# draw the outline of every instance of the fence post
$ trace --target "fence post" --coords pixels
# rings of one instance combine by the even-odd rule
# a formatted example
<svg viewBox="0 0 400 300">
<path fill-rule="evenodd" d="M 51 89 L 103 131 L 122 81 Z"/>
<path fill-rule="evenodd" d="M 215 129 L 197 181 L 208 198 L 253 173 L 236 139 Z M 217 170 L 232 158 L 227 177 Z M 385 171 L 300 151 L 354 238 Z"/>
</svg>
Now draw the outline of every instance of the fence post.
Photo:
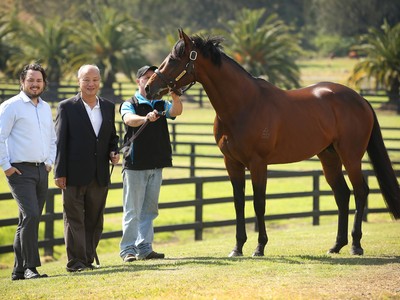
<svg viewBox="0 0 400 300">
<path fill-rule="evenodd" d="M 397 100 L 397 114 L 399 114 L 400 116 L 400 94 Z"/>
<path fill-rule="evenodd" d="M 118 82 L 117 93 L 120 98 L 123 99 L 122 88 L 122 83 L 120 82 Z"/>
<path fill-rule="evenodd" d="M 195 149 L 195 144 L 192 143 L 191 145 L 190 160 L 190 176 L 193 177 L 195 176 L 195 160 L 196 156 Z"/>
<path fill-rule="evenodd" d="M 314 212 L 313 221 L 313 225 L 319 225 L 320 223 L 320 184 L 319 177 L 320 179 L 318 172 L 315 172 L 313 176 L 313 214 Z"/>
<path fill-rule="evenodd" d="M 200 88 L 199 99 L 199 105 L 201 109 L 203 106 L 203 92 L 204 92 L 203 88 Z"/>
<path fill-rule="evenodd" d="M 173 151 L 176 152 L 176 124 L 172 123 L 170 123 L 171 126 L 171 130 L 170 135 L 172 139 Z"/>
<path fill-rule="evenodd" d="M 367 196 L 364 210 L 363 217 L 363 221 L 366 222 L 368 221 L 367 217 L 368 213 L 368 199 L 369 197 Z M 365 177 L 365 181 L 368 187 L 368 181 L 369 175 L 367 174 L 369 173 L 365 174 L 364 179 Z"/>
<path fill-rule="evenodd" d="M 195 197 L 196 201 L 195 210 L 195 223 L 200 225 L 199 227 L 195 229 L 195 241 L 202 240 L 203 226 L 203 181 L 199 179 L 195 184 Z"/>
<path fill-rule="evenodd" d="M 45 229 L 44 236 L 46 241 L 53 241 L 54 239 L 54 209 L 55 193 L 50 190 L 49 189 L 46 204 L 46 215 L 48 216 L 48 220 L 45 221 Z M 52 242 L 49 246 L 45 246 L 44 249 L 44 255 L 53 257 L 54 251 Z"/>
</svg>

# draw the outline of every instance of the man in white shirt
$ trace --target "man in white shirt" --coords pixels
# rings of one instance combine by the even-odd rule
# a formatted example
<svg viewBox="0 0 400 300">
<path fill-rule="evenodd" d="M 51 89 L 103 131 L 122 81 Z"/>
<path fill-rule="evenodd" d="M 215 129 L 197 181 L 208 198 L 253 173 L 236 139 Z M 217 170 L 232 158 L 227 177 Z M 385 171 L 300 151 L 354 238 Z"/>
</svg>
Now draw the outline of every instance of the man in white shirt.
<svg viewBox="0 0 400 300">
<path fill-rule="evenodd" d="M 56 150 L 56 138 L 51 109 L 49 105 L 40 98 L 46 86 L 46 72 L 39 64 L 30 64 L 24 67 L 20 75 L 21 93 L 0 104 L 0 164 L 6 176 L 12 195 L 18 204 L 19 212 L 19 220 L 13 245 L 15 256 L 15 262 L 11 280 L 27 279 L 48 277 L 44 274 L 40 275 L 36 268 L 41 265 L 38 247 L 38 234 L 39 222 L 46 199 L 48 188 L 48 175 L 55 160 Z"/>
</svg>

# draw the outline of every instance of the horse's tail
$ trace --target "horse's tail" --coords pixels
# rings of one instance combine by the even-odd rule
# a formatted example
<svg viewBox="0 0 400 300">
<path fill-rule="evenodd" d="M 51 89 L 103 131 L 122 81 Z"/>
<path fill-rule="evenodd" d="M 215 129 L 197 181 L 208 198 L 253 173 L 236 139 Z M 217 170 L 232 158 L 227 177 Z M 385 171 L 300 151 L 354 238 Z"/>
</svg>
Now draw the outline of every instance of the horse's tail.
<svg viewBox="0 0 400 300">
<path fill-rule="evenodd" d="M 372 109 L 374 116 L 374 123 L 367 149 L 368 154 L 376 175 L 382 193 L 387 206 L 395 219 L 400 219 L 400 190 L 398 182 L 389 157 L 385 146 L 383 140 L 379 123 L 375 113 Z"/>
</svg>

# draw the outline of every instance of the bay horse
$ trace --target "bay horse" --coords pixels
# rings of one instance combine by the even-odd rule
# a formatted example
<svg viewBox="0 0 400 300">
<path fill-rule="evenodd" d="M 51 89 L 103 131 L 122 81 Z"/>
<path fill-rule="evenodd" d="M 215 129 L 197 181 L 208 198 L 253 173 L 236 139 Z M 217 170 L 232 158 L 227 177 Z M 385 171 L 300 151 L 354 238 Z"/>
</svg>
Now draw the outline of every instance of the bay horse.
<svg viewBox="0 0 400 300">
<path fill-rule="evenodd" d="M 267 166 L 271 164 L 281 164 L 301 161 L 317 155 L 321 161 L 325 177 L 332 190 L 338 209 L 338 226 L 336 240 L 327 253 L 338 253 L 348 242 L 349 197 L 351 193 L 343 175 L 342 165 L 346 171 L 353 188 L 356 207 L 352 232 L 352 242 L 351 253 L 355 255 L 363 255 L 364 251 L 361 245 L 362 231 L 362 219 L 369 189 L 361 170 L 363 156 L 367 150 L 388 209 L 395 219 L 400 219 L 400 191 L 398 182 L 382 138 L 380 127 L 375 112 L 369 103 L 355 91 L 343 85 L 329 82 L 323 82 L 296 90 L 282 90 L 265 80 L 254 77 L 235 61 L 222 51 L 222 37 L 212 37 L 204 38 L 196 35 L 189 37 L 179 28 L 179 38 L 172 50 L 149 80 L 146 89 L 148 99 L 159 99 L 170 90 L 179 93 L 181 88 L 197 82 L 201 83 L 216 113 L 214 125 L 214 134 L 216 142 L 224 156 L 224 161 L 233 189 L 234 203 L 236 214 L 236 244 L 229 256 L 242 256 L 244 245 L 247 239 L 244 214 L 245 200 L 245 169 L 249 169 L 253 190 L 253 202 L 258 228 L 258 244 L 252 256 L 263 256 L 268 239 L 264 220 L 267 171 Z"/>
</svg>

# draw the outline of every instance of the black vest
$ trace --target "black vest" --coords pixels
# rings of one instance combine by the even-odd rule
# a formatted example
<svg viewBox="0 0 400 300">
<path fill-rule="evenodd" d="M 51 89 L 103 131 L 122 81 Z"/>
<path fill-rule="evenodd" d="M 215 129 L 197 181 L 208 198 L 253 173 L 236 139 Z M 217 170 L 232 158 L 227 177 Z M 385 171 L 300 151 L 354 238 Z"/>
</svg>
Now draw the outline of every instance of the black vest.
<svg viewBox="0 0 400 300">
<path fill-rule="evenodd" d="M 141 133 L 136 137 L 130 146 L 123 150 L 123 169 L 140 170 L 169 167 L 172 166 L 172 152 L 167 121 L 165 117 L 161 116 L 157 121 L 148 123 Z M 134 96 L 126 101 L 133 105 L 137 115 L 144 116 L 155 109 L 160 112 L 164 110 L 165 101 L 158 101 L 153 109 L 149 104 L 139 104 L 137 99 Z M 125 124 L 124 144 L 140 127 L 131 127 Z"/>
</svg>

